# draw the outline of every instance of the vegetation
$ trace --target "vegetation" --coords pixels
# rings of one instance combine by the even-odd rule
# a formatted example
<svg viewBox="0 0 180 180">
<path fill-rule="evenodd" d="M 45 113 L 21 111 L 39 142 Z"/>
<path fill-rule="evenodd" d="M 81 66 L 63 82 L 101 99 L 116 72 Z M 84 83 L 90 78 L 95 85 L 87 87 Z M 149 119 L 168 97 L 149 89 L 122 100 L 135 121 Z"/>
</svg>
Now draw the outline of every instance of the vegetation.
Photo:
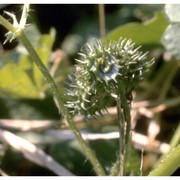
<svg viewBox="0 0 180 180">
<path fill-rule="evenodd" d="M 49 33 L 44 34 L 43 26 L 47 27 L 50 22 L 43 16 L 46 21 L 44 25 L 41 21 L 41 6 L 44 13 L 47 6 L 40 5 L 32 6 L 31 9 L 36 9 L 36 13 L 29 10 L 29 4 L 24 4 L 19 20 L 18 15 L 6 10 L 0 18 L 3 33 L 6 37 L 3 41 L 0 59 L 0 111 L 1 175 L 77 175 L 126 175 L 130 176 L 135 175 L 166 176 L 179 174 L 180 160 L 180 126 L 179 122 L 180 114 L 178 110 L 180 102 L 179 93 L 179 13 L 180 5 L 93 5 L 58 5 L 54 6 L 53 12 L 62 6 L 75 14 L 73 28 L 68 29 L 73 16 L 62 10 L 60 20 L 53 13 L 53 19 Z M 88 12 L 82 9 L 92 9 L 96 13 L 98 9 L 100 14 L 87 11 L 92 15 L 92 19 L 88 16 L 81 15 Z M 64 36 L 59 39 L 60 33 L 64 27 Z M 59 22 L 57 27 L 52 27 L 55 20 Z M 63 15 L 67 15 L 67 23 Z M 4 30 L 9 31 L 5 35 Z M 59 47 L 58 41 L 62 42 Z M 3 7 L 7 10 L 9 6 Z M 100 28 L 100 39 L 98 34 Z M 9 18 L 13 21 L 8 22 Z"/>
</svg>

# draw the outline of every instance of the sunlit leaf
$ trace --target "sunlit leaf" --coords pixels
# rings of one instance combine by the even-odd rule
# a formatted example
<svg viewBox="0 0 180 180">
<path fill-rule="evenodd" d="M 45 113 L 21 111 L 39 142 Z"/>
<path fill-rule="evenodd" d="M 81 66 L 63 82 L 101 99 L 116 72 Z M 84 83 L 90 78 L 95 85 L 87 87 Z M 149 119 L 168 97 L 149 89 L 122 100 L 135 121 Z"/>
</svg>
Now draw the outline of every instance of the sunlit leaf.
<svg viewBox="0 0 180 180">
<path fill-rule="evenodd" d="M 40 36 L 36 43 L 36 45 L 34 47 L 39 56 L 46 67 L 48 64 L 48 62 L 51 51 L 51 49 L 55 39 L 55 30 L 53 29 L 51 29 L 50 34 L 48 34 Z M 29 54 L 25 54 L 27 55 L 22 55 L 20 59 L 19 65 L 23 67 L 22 68 L 30 71 L 36 86 L 41 90 L 41 89 L 43 82 L 43 76 L 42 74 L 37 67 L 33 62 Z"/>
<path fill-rule="evenodd" d="M 49 35 L 42 35 L 40 39 L 39 39 L 35 48 L 37 52 L 45 66 L 47 66 L 49 59 L 51 51 L 51 49 L 55 39 L 55 30 L 53 29 L 52 28 Z M 33 64 L 34 75 L 34 79 L 37 87 L 40 89 L 42 87 L 43 81 L 43 75 L 35 64 Z"/>
<path fill-rule="evenodd" d="M 128 39 L 132 39 L 137 45 L 152 44 L 159 44 L 163 33 L 168 24 L 167 20 L 165 16 L 162 12 L 158 12 L 153 18 L 143 23 L 129 23 L 119 27 L 107 34 L 107 35 L 103 41 L 104 41 L 105 44 L 108 41 L 114 40 L 118 40 L 121 36 L 126 38 Z"/>
<path fill-rule="evenodd" d="M 14 54 L 9 53 L 7 57 L 5 54 L 5 56 L 1 58 L 2 62 L 1 68 L 0 71 L 0 96 L 9 96 L 19 98 L 42 98 L 44 95 L 42 91 L 42 87 L 44 79 L 42 74 L 33 62 L 28 53 L 19 45 L 16 49 L 18 51 L 10 51 Z M 37 34 L 35 29 L 35 35 L 36 37 L 30 39 L 32 44 L 33 44 L 36 51 L 40 57 L 46 67 L 48 64 L 48 62 L 51 51 L 52 46 L 54 42 L 55 36 L 55 31 L 56 30 L 52 29 L 49 34 L 43 35 L 38 36 L 38 31 Z M 16 56 L 13 55 L 15 54 Z"/>
<path fill-rule="evenodd" d="M 9 63 L 0 70 L 0 96 L 19 97 L 24 97 L 33 98 L 40 97 L 40 95 L 37 89 L 29 77 L 26 73 L 26 72 L 21 69 L 18 65 L 13 63 Z"/>
</svg>

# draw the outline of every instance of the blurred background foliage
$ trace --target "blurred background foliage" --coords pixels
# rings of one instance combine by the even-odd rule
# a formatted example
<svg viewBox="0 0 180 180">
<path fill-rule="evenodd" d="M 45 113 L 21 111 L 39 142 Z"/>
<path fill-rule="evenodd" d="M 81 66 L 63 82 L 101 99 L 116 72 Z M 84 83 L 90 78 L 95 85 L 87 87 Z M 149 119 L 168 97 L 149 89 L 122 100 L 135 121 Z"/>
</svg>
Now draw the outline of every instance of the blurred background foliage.
<svg viewBox="0 0 180 180">
<path fill-rule="evenodd" d="M 21 44 L 16 41 L 2 45 L 5 39 L 5 29 L 0 28 L 0 117 L 0 127 L 9 130 L 17 135 L 26 139 L 36 145 L 75 175 L 95 175 L 91 165 L 84 156 L 76 141 L 72 138 L 68 139 L 63 135 L 61 139 L 48 137 L 47 130 L 58 130 L 63 131 L 67 129 L 66 125 L 58 112 L 52 96 L 44 79 L 36 67 L 31 62 Z M 105 7 L 106 35 L 102 42 L 105 43 L 109 40 L 118 40 L 120 36 L 130 38 L 139 45 L 142 45 L 142 50 L 149 50 L 149 58 L 155 57 L 155 64 L 146 78 L 134 92 L 136 101 L 152 100 L 156 105 L 149 105 L 150 108 L 144 114 L 137 111 L 136 121 L 133 128 L 137 132 L 149 136 L 155 134 L 153 138 L 168 144 L 172 138 L 179 123 L 180 117 L 179 109 L 180 105 L 178 101 L 161 112 L 155 109 L 158 105 L 164 103 L 171 98 L 178 99 L 180 94 L 179 65 L 172 55 L 167 53 L 163 46 L 161 41 L 164 32 L 169 23 L 168 19 L 164 13 L 164 5 L 152 4 L 108 4 L 103 7 Z M 92 38 L 100 38 L 98 5 L 94 4 L 32 4 L 28 22 L 31 24 L 27 28 L 26 34 L 33 44 L 44 63 L 49 69 L 54 78 L 57 83 L 62 83 L 66 86 L 65 80 L 69 72 L 74 71 L 75 58 L 78 58 L 78 53 L 83 44 L 87 42 L 91 42 Z M 0 164 L 1 174 L 16 175 L 55 175 L 57 174 L 34 163 L 23 156 L 21 152 L 12 148 L 8 144 L 0 143 Z M 118 151 L 118 139 L 106 140 L 99 140 L 89 141 L 90 145 L 95 151 L 99 160 L 101 161 L 107 172 L 109 172 L 117 157 Z M 117 131 L 117 128 L 115 116 L 110 113 L 110 117 L 106 118 L 101 117 L 91 121 L 84 121 L 82 117 L 78 117 L 83 121 L 77 121 L 77 124 L 83 131 L 93 133 L 105 133 Z M 152 151 L 144 151 L 144 162 L 143 175 L 146 175 L 161 155 Z M 140 169 L 141 151 L 136 151 L 131 158 L 132 163 L 128 165 L 130 175 L 140 175 Z M 36 120 L 44 122 L 45 119 L 53 123 L 50 126 L 31 128 L 27 130 L 22 130 L 26 122 L 32 122 L 36 126 Z M 3 10 L 14 12 L 19 18 L 21 14 L 20 5 L 0 5 L 0 12 L 3 16 Z M 151 133 L 152 123 L 155 123 L 158 132 Z M 148 112 L 153 113 L 153 118 L 148 118 Z M 173 175 L 179 175 L 178 169 Z M 16 120 L 22 120 L 19 124 Z M 155 117 L 155 121 L 151 120 Z"/>
</svg>

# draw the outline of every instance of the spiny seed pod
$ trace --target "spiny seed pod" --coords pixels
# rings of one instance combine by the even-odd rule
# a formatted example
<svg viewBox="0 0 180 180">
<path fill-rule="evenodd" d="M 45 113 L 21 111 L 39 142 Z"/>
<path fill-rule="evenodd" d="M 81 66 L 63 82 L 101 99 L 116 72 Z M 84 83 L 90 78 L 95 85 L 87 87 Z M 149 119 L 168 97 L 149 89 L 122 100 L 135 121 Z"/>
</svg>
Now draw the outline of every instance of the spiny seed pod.
<svg viewBox="0 0 180 180">
<path fill-rule="evenodd" d="M 84 45 L 82 49 L 80 54 L 82 58 L 80 60 L 76 60 L 77 62 L 76 67 L 77 71 L 73 75 L 69 76 L 69 86 L 67 96 L 70 98 L 66 105 L 70 109 L 73 114 L 82 114 L 86 116 L 91 115 L 95 115 L 103 110 L 115 100 L 112 94 L 119 95 L 119 88 L 128 95 L 139 81 L 139 80 L 143 79 L 145 72 L 147 72 L 152 64 L 153 60 L 147 61 L 147 53 L 139 51 L 140 47 L 134 48 L 135 44 L 130 40 L 121 38 L 116 42 L 111 42 L 108 44 L 103 46 L 100 40 L 96 40 L 94 45 L 92 47 L 88 44 Z"/>
<path fill-rule="evenodd" d="M 67 91 L 67 95 L 69 99 L 66 104 L 70 111 L 73 115 L 78 114 L 82 114 L 86 116 L 90 115 L 94 115 L 97 113 L 101 114 L 101 110 L 104 110 L 111 103 L 113 99 L 111 97 L 108 93 L 102 93 L 107 91 L 104 90 L 104 85 L 103 83 L 99 83 L 93 82 L 91 78 L 86 75 L 82 75 L 82 74 L 78 72 L 69 76 L 68 83 L 70 86 Z"/>
</svg>

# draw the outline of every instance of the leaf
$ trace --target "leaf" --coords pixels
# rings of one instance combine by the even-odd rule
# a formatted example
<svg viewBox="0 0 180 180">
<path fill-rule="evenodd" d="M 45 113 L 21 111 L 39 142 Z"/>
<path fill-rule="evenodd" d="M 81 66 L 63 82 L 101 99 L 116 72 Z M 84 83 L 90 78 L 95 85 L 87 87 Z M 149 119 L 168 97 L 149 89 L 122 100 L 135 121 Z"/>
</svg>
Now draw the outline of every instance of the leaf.
<svg viewBox="0 0 180 180">
<path fill-rule="evenodd" d="M 47 67 L 49 58 L 51 51 L 51 49 L 55 39 L 55 30 L 53 29 L 52 28 L 49 35 L 43 35 L 39 40 L 35 49 L 37 50 L 37 52 L 45 66 Z M 41 89 L 41 88 L 43 84 L 43 75 L 35 64 L 34 65 L 34 79 L 36 84 L 39 89 Z"/>
<path fill-rule="evenodd" d="M 168 23 L 166 18 L 162 12 L 157 12 L 153 18 L 143 23 L 129 23 L 125 25 L 121 26 L 120 26 L 109 33 L 107 35 L 103 41 L 105 43 L 109 42 L 108 41 L 114 40 L 118 41 L 121 36 L 126 38 L 129 39 L 130 39 L 138 45 L 151 44 L 159 44 L 163 33 Z"/>
<path fill-rule="evenodd" d="M 179 34 L 180 30 L 180 23 L 176 23 L 178 24 L 170 24 L 166 30 L 163 36 L 162 41 L 163 44 L 168 51 L 178 59 L 180 58 L 180 32 Z"/>
<path fill-rule="evenodd" d="M 50 34 L 40 36 L 39 40 L 38 38 L 36 45 L 35 46 L 36 53 L 37 52 L 45 66 L 49 65 L 48 64 L 49 57 L 51 52 L 51 49 L 53 45 L 55 38 L 55 30 L 53 29 L 51 29 Z M 36 66 L 36 65 L 32 63 L 32 59 L 31 59 L 30 55 L 24 55 L 22 56 L 21 56 L 19 64 L 25 69 L 27 70 L 28 69 L 30 70 L 31 68 L 31 73 L 33 77 L 33 80 L 38 89 L 41 90 L 43 83 L 43 75 Z"/>
<path fill-rule="evenodd" d="M 0 96 L 11 96 L 16 98 L 19 97 L 26 97 L 33 98 L 38 97 L 40 96 L 38 91 L 31 80 L 26 73 L 26 72 L 21 69 L 17 64 L 13 63 L 9 63 L 0 70 Z"/>
<path fill-rule="evenodd" d="M 42 89 L 44 79 L 42 74 L 33 62 L 28 53 L 23 51 L 20 44 L 17 49 L 18 49 L 18 51 L 14 51 L 14 50 L 9 53 L 8 52 L 8 56 L 2 57 L 2 62 L 0 72 L 0 96 L 10 96 L 16 98 L 40 98 L 44 97 L 44 93 Z M 37 38 L 38 34 L 35 29 L 35 37 L 30 39 L 32 44 L 34 45 L 35 49 L 42 60 L 45 66 L 47 66 L 52 47 L 55 39 L 55 30 L 51 28 L 50 34 L 42 35 L 38 37 Z M 33 32 L 30 31 L 32 35 Z M 19 50 L 21 54 L 18 53 Z"/>
<path fill-rule="evenodd" d="M 175 23 L 180 22 L 180 4 L 166 4 L 165 7 L 165 12 L 168 17 L 170 21 Z"/>
</svg>

